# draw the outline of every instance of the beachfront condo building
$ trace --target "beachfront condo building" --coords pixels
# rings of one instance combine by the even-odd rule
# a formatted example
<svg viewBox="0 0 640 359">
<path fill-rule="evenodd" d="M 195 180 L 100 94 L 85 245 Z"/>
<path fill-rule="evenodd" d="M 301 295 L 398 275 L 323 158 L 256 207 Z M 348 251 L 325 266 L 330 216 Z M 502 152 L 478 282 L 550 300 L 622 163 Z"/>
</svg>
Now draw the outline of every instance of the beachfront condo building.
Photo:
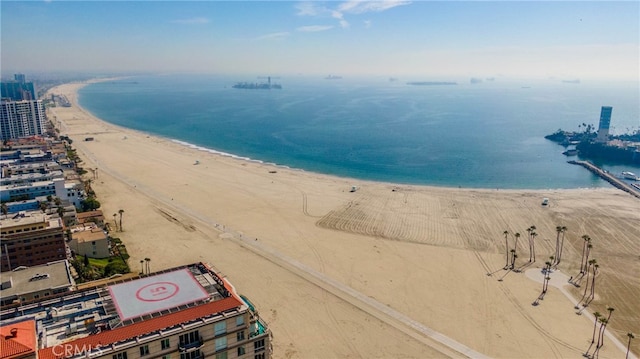
<svg viewBox="0 0 640 359">
<path fill-rule="evenodd" d="M 612 107 L 608 106 L 602 106 L 601 111 L 597 136 L 596 141 L 599 142 L 607 142 L 608 138 L 611 119 L 612 111 Z"/>
<path fill-rule="evenodd" d="M 1 102 L 0 117 L 0 131 L 2 141 L 23 137 L 37 135 L 42 135 L 45 131 L 45 109 L 41 100 L 28 100 L 16 101 L 3 99 Z"/>
<path fill-rule="evenodd" d="M 0 94 L 3 99 L 7 98 L 16 101 L 29 100 L 29 101 L 37 99 L 35 90 L 33 82 L 26 82 L 26 78 L 24 74 L 14 74 L 14 81 L 1 82 L 0 87 L 1 89 Z"/>
<path fill-rule="evenodd" d="M 269 359 L 272 351 L 270 330 L 260 318 L 252 303 L 236 293 L 235 289 L 227 280 L 208 265 L 203 263 L 195 263 L 108 284 L 79 290 L 5 309 L 0 312 L 0 331 L 11 333 L 11 328 L 28 328 L 19 334 L 32 339 L 34 346 L 27 357 L 42 359 L 69 358 L 133 359 L 137 358 L 196 359 L 207 358 L 230 359 Z M 8 335 L 11 340 L 18 339 Z"/>
<path fill-rule="evenodd" d="M 70 228 L 71 234 L 71 238 L 68 243 L 69 249 L 77 256 L 86 256 L 90 258 L 107 258 L 111 256 L 111 246 L 109 238 L 106 232 L 93 223 L 83 225 L 78 225 Z"/>
<path fill-rule="evenodd" d="M 79 183 L 66 182 L 64 178 L 55 178 L 51 180 L 17 183 L 0 186 L 0 201 L 7 202 L 31 200 L 41 197 L 54 196 L 59 198 L 64 202 L 72 204 L 77 208 L 81 208 L 81 204 L 85 197 L 83 186 Z"/>
<path fill-rule="evenodd" d="M 39 211 L 23 212 L 13 215 L 3 215 L 0 219 L 0 267 L 2 272 L 13 270 L 20 267 L 29 267 L 67 258 L 67 253 L 62 222 L 60 218 L 51 217 Z"/>
</svg>

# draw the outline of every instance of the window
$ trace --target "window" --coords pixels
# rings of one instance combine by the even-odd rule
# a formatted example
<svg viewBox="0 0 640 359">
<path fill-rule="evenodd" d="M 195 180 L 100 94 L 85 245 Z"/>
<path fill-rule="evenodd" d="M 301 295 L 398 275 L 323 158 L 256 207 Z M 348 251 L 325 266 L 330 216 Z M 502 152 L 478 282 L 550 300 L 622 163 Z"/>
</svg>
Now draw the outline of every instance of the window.
<svg viewBox="0 0 640 359">
<path fill-rule="evenodd" d="M 181 353 L 180 355 L 180 359 L 197 359 L 201 358 L 201 354 L 199 349 L 194 351 L 186 353 Z"/>
<path fill-rule="evenodd" d="M 227 339 L 226 337 L 223 337 L 215 339 L 215 351 L 217 351 L 225 349 L 227 346 Z"/>
<path fill-rule="evenodd" d="M 179 339 L 180 343 L 181 346 L 185 346 L 192 343 L 196 343 L 200 341 L 199 333 L 197 330 L 192 332 L 180 335 Z"/>
<path fill-rule="evenodd" d="M 254 351 L 260 351 L 265 349 L 265 340 L 263 339 L 259 340 L 254 342 Z"/>
<path fill-rule="evenodd" d="M 241 332 L 237 332 L 237 340 L 238 342 L 243 341 L 245 337 L 244 332 L 245 331 L 239 331 Z"/>
<path fill-rule="evenodd" d="M 139 347 L 140 352 L 140 356 L 144 356 L 149 354 L 149 349 L 148 345 L 144 345 L 144 346 Z"/>
<path fill-rule="evenodd" d="M 227 359 L 227 352 L 222 352 L 224 353 L 220 353 L 216 354 L 216 359 Z"/>
<path fill-rule="evenodd" d="M 161 358 L 164 359 L 171 359 L 171 355 L 169 354 L 165 355 Z"/>
<path fill-rule="evenodd" d="M 214 324 L 214 335 L 220 335 L 226 333 L 226 323 L 227 322 L 223 321 Z"/>
<path fill-rule="evenodd" d="M 120 353 L 114 354 L 112 357 L 112 359 L 127 359 L 127 354 L 126 352 L 122 352 Z"/>
<path fill-rule="evenodd" d="M 265 359 L 265 353 L 258 353 L 260 354 L 255 354 L 254 357 L 254 359 Z"/>
<path fill-rule="evenodd" d="M 170 347 L 170 341 L 168 337 L 167 339 L 163 339 L 161 342 L 161 348 L 162 350 L 167 349 Z"/>
<path fill-rule="evenodd" d="M 244 324 L 244 316 L 240 316 L 236 317 L 236 326 L 240 326 Z"/>
<path fill-rule="evenodd" d="M 243 346 L 241 346 L 237 348 L 237 355 L 240 356 L 244 355 L 245 354 L 245 350 Z"/>
</svg>

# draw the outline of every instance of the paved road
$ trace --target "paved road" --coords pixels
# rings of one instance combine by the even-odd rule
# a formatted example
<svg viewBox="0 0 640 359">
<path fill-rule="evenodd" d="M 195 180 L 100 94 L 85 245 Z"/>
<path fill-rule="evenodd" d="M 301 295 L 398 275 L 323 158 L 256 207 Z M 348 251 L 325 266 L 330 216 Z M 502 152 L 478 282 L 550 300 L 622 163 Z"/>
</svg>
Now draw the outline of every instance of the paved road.
<svg viewBox="0 0 640 359">
<path fill-rule="evenodd" d="M 558 288 L 569 300 L 574 306 L 578 306 L 579 302 L 569 292 L 567 289 L 570 277 L 558 270 L 553 270 L 550 275 L 549 285 Z M 540 268 L 531 268 L 525 272 L 526 276 L 531 279 L 542 284 L 544 276 Z M 627 349 L 626 345 L 619 341 L 609 330 L 605 329 L 605 334 L 613 343 L 617 347 L 625 354 Z M 588 318 L 591 322 L 595 322 L 595 317 L 587 310 L 583 310 L 581 315 L 583 315 Z M 638 359 L 633 353 L 629 353 L 629 359 Z"/>
</svg>

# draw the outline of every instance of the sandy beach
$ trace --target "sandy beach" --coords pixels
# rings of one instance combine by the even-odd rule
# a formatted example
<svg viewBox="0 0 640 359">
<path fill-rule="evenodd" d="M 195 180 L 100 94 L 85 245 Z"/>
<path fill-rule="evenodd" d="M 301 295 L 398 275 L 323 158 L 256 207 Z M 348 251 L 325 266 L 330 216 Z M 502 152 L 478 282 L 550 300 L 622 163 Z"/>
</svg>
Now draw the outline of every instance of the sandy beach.
<svg viewBox="0 0 640 359">
<path fill-rule="evenodd" d="M 481 190 L 387 184 L 335 177 L 242 160 L 189 147 L 170 140 L 108 124 L 79 107 L 76 93 L 84 84 L 63 84 L 48 92 L 66 96 L 73 106 L 50 108 L 49 117 L 60 130 L 60 134 L 70 136 L 83 161 L 82 167 L 99 169 L 93 185 L 107 220 L 122 208 L 124 231 L 111 234 L 121 238 L 129 249 L 131 270 L 137 270 L 140 259 L 150 257 L 152 271 L 199 261 L 208 262 L 222 272 L 240 292 L 250 298 L 273 331 L 274 358 L 427 358 L 432 357 L 579 358 L 591 344 L 594 311 L 607 314 L 606 306 L 615 307 L 600 358 L 624 358 L 628 332 L 640 333 L 640 200 L 614 188 L 558 190 Z M 579 273 L 584 234 L 593 238 L 592 258 L 596 258 L 601 270 L 596 280 L 596 298 L 579 316 L 573 305 L 582 297 L 585 287 L 576 288 L 564 279 Z M 537 306 L 532 305 L 543 288 L 537 277 L 555 248 L 556 226 L 567 226 L 563 258 L 546 295 Z M 516 266 L 522 272 L 505 271 L 505 230 L 521 233 Z M 527 227 L 537 226 L 536 263 L 528 264 Z M 640 340 L 636 339 L 631 350 L 639 354 Z M 549 206 L 541 206 L 542 197 L 549 197 Z"/>
</svg>

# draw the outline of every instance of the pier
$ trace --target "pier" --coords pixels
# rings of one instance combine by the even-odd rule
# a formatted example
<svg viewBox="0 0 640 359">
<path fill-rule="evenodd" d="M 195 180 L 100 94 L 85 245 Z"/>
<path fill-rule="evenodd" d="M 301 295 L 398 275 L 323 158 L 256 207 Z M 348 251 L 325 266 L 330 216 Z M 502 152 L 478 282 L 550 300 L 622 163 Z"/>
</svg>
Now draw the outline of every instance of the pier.
<svg viewBox="0 0 640 359">
<path fill-rule="evenodd" d="M 636 198 L 640 198 L 640 189 L 637 188 L 626 182 L 621 180 L 610 173 L 602 169 L 587 161 L 578 161 L 572 160 L 567 163 L 578 165 L 584 167 L 593 173 L 597 175 L 615 187 L 624 191 L 636 197 Z"/>
</svg>

